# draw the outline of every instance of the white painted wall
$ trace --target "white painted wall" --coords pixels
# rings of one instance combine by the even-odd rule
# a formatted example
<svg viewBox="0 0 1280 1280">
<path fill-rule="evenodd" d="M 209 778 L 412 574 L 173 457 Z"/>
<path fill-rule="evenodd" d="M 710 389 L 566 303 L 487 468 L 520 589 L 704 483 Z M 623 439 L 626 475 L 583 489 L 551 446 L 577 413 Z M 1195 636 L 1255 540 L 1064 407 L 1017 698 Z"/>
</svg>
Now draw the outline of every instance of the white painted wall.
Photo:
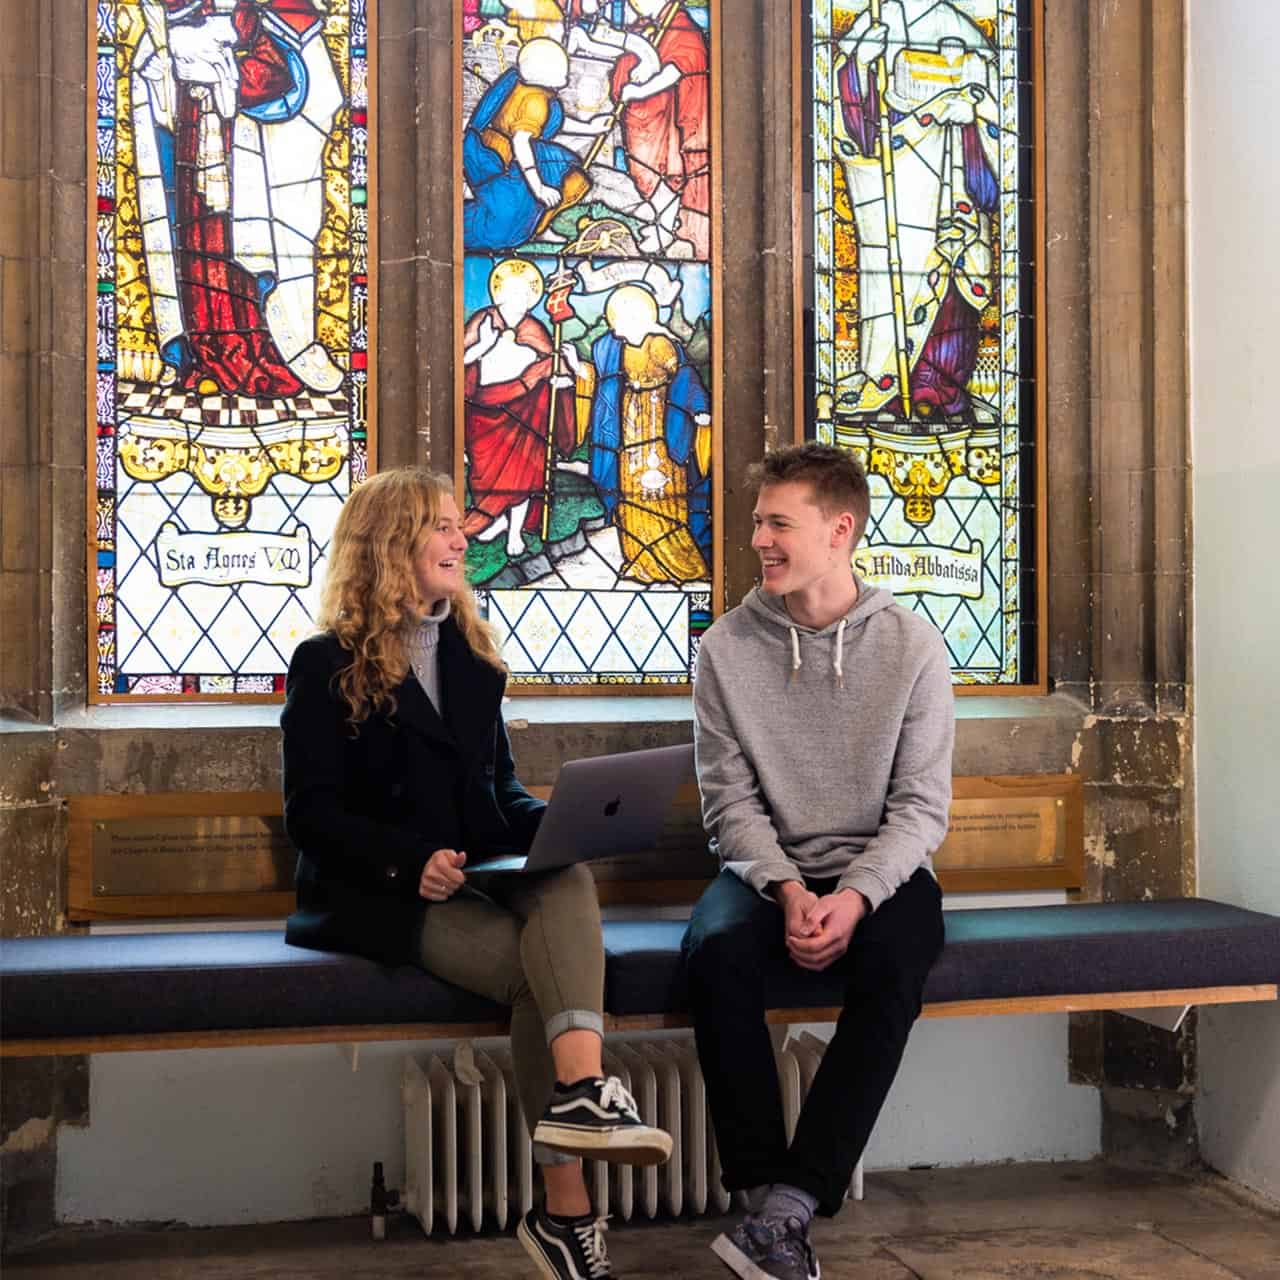
<svg viewBox="0 0 1280 1280">
<path fill-rule="evenodd" d="M 1280 366 L 1280 318 L 1274 302 L 1280 287 L 1280 170 L 1277 166 L 1275 85 L 1280 73 L 1280 6 L 1268 0 L 1188 0 L 1190 346 L 1192 389 L 1195 743 L 1199 893 L 1241 905 L 1280 914 L 1280 595 L 1275 562 L 1280 550 L 1280 420 L 1271 376 Z M 1206 1010 L 1200 1021 L 1201 1088 L 1197 1109 L 1203 1155 L 1213 1166 L 1257 1191 L 1280 1199 L 1280 1008 L 1256 1006 Z"/>
<path fill-rule="evenodd" d="M 403 1185 L 403 1131 L 399 1084 L 402 1055 L 422 1045 L 385 1044 L 362 1047 L 354 1073 L 349 1051 L 334 1045 L 94 1055 L 90 1061 L 90 1126 L 60 1128 L 58 1142 L 57 1215 L 62 1222 L 184 1222 L 199 1226 L 343 1216 L 368 1210 L 372 1161 L 383 1159 L 389 1187 Z"/>
<path fill-rule="evenodd" d="M 354 1073 L 349 1051 L 332 1045 L 96 1055 L 90 1061 L 90 1126 L 59 1129 L 57 1215 L 64 1223 L 181 1221 L 199 1226 L 354 1215 L 367 1210 L 371 1164 L 382 1159 L 389 1186 L 403 1187 L 404 1147 L 399 1074 L 404 1054 L 442 1050 L 439 1044 L 385 1044 L 362 1047 Z M 1067 1083 L 1067 1018 L 1055 1015 L 919 1022 L 867 1154 L 868 1169 L 1092 1157 L 1100 1150 L 1100 1113 L 1097 1089 Z M 1060 894 L 1001 895 L 1010 906 L 1063 900 Z M 951 896 L 951 906 L 980 906 L 997 899 Z"/>
</svg>

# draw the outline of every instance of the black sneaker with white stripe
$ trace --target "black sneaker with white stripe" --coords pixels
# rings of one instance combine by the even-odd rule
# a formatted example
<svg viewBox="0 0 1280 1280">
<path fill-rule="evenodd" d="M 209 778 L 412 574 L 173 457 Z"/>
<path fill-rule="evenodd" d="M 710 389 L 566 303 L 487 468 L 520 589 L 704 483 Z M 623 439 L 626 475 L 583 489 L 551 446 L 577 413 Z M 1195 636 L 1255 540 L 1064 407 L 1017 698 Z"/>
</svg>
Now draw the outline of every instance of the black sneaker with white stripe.
<svg viewBox="0 0 1280 1280">
<path fill-rule="evenodd" d="M 532 1140 L 555 1150 L 586 1158 L 635 1165 L 650 1165 L 665 1162 L 671 1155 L 672 1139 L 665 1131 L 642 1122 L 634 1099 L 616 1076 L 605 1079 L 589 1078 L 567 1087 L 557 1083 L 550 1103 L 536 1127 Z"/>
<path fill-rule="evenodd" d="M 539 1274 L 547 1280 L 606 1280 L 614 1276 L 604 1241 L 605 1219 L 590 1216 L 554 1222 L 543 1209 L 535 1207 L 522 1218 L 517 1229 L 517 1237 L 538 1268 Z"/>
</svg>

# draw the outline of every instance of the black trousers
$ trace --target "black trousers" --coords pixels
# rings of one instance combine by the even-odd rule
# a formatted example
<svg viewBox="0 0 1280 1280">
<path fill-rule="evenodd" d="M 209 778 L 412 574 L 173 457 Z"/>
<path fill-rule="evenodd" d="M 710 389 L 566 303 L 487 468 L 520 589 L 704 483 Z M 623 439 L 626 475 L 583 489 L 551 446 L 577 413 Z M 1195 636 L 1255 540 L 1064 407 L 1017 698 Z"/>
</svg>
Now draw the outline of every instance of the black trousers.
<svg viewBox="0 0 1280 1280">
<path fill-rule="evenodd" d="M 782 909 L 724 870 L 701 897 L 692 914 L 683 947 L 698 1049 L 723 1171 L 723 1185 L 730 1191 L 783 1181 L 816 1197 L 821 1214 L 836 1213 L 898 1069 L 912 1024 L 919 1015 L 924 982 L 944 943 L 941 891 L 930 873 L 921 867 L 897 892 L 857 925 L 848 951 L 827 970 L 844 981 L 843 1009 L 788 1148 L 778 1076 L 764 1016 L 770 989 L 783 981 L 791 992 L 815 975 L 796 966 L 786 951 Z M 836 880 L 809 880 L 806 885 L 818 895 L 834 891 Z"/>
</svg>

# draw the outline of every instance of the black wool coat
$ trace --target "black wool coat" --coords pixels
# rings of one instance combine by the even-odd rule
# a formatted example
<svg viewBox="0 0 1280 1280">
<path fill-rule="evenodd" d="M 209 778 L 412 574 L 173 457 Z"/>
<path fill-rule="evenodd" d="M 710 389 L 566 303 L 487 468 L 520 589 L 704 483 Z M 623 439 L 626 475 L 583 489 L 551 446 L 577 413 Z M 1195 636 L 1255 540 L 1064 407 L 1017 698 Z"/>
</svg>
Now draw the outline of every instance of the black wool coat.
<svg viewBox="0 0 1280 1280">
<path fill-rule="evenodd" d="M 500 707 L 506 676 L 474 655 L 451 617 L 440 624 L 439 653 L 442 718 L 412 673 L 395 689 L 396 712 L 375 711 L 353 731 L 335 678 L 352 657 L 331 634 L 312 637 L 297 647 L 290 666 L 282 715 L 285 830 L 299 852 L 296 875 L 297 909 L 288 919 L 286 938 L 293 945 L 361 954 L 387 964 L 414 963 L 425 905 L 417 890 L 425 861 L 438 847 L 465 850 L 469 857 L 528 850 L 545 807 L 518 782 Z"/>
</svg>

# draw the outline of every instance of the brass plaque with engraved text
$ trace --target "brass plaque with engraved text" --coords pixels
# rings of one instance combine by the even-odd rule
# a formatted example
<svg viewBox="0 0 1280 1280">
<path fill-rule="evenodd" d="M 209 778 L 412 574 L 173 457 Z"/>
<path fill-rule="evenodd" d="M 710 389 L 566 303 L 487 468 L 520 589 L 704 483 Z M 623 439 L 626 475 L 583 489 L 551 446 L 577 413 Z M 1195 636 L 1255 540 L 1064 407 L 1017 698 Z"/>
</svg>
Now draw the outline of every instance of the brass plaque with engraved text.
<svg viewBox="0 0 1280 1280">
<path fill-rule="evenodd" d="M 1062 797 L 1036 796 L 959 797 L 953 798 L 948 834 L 934 858 L 937 868 L 998 868 L 1060 865 L 1065 861 L 1066 841 L 1066 806 Z"/>
<path fill-rule="evenodd" d="M 292 885 L 296 855 L 278 816 L 248 815 L 184 815 L 98 819 L 92 823 L 92 859 L 95 896 L 240 893 L 289 889 Z"/>
</svg>

